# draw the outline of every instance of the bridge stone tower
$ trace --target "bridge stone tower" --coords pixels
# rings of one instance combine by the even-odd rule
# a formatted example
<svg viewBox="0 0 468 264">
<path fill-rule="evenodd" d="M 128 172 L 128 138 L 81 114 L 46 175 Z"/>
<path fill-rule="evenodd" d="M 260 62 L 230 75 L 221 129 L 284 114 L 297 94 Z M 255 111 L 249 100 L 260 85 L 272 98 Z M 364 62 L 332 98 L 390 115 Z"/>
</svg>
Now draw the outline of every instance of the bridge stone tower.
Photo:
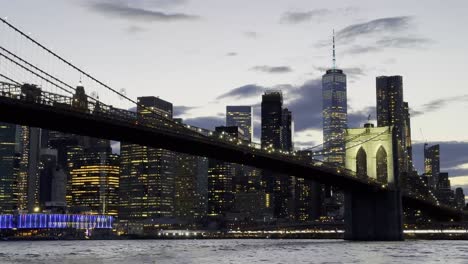
<svg viewBox="0 0 468 264">
<path fill-rule="evenodd" d="M 356 177 L 366 180 L 367 177 L 377 180 L 387 187 L 388 191 L 377 190 L 373 191 L 364 191 L 358 190 L 348 191 L 345 195 L 345 240 L 386 241 L 394 241 L 403 240 L 402 215 L 401 193 L 400 192 L 398 166 L 397 148 L 394 129 L 388 126 L 374 128 L 373 124 L 366 124 L 364 128 L 352 129 L 347 129 L 345 138 L 346 142 L 346 168 L 356 172 Z"/>
</svg>

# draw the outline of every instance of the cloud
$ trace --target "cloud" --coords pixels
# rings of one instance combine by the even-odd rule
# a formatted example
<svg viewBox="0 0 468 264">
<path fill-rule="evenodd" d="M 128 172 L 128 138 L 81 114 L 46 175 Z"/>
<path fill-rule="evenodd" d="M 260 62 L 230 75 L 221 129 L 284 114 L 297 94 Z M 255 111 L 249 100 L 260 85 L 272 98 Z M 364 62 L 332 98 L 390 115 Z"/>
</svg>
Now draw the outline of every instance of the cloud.
<svg viewBox="0 0 468 264">
<path fill-rule="evenodd" d="M 376 42 L 377 46 L 383 47 L 400 48 L 414 48 L 423 46 L 427 44 L 433 43 L 433 41 L 429 39 L 425 38 L 411 37 L 387 37 L 381 39 Z"/>
<path fill-rule="evenodd" d="M 225 55 L 227 56 L 236 56 L 239 54 L 236 52 L 230 52 Z"/>
<path fill-rule="evenodd" d="M 374 52 L 379 52 L 384 50 L 387 48 L 410 49 L 423 48 L 435 41 L 426 38 L 410 37 L 385 37 L 376 41 L 371 45 L 354 45 L 349 48 L 345 49 L 343 53 L 346 54 L 350 54 L 355 55 Z"/>
<path fill-rule="evenodd" d="M 362 125 L 366 123 L 370 120 L 368 120 L 369 114 L 371 117 L 371 121 L 376 118 L 376 107 L 374 106 L 370 106 L 358 111 L 349 111 L 350 108 L 348 106 L 348 127 L 351 128 L 358 128 L 364 126 Z"/>
<path fill-rule="evenodd" d="M 358 78 L 366 75 L 366 71 L 362 68 L 358 67 L 349 67 L 347 68 L 341 68 L 346 75 L 351 78 Z M 329 68 L 323 67 L 314 67 L 315 70 L 320 72 L 323 73 L 330 69 Z"/>
<path fill-rule="evenodd" d="M 127 33 L 134 34 L 140 33 L 145 31 L 148 30 L 144 28 L 139 26 L 131 25 L 133 26 L 129 26 L 126 30 Z"/>
<path fill-rule="evenodd" d="M 160 11 L 151 10 L 146 8 L 134 5 L 131 6 L 120 1 L 107 1 L 103 2 L 91 2 L 89 6 L 92 10 L 109 16 L 121 18 L 125 18 L 131 20 L 147 22 L 167 22 L 180 21 L 195 20 L 200 18 L 198 16 L 181 13 L 167 13 Z"/>
<path fill-rule="evenodd" d="M 287 73 L 292 72 L 292 69 L 288 66 L 269 66 L 263 65 L 261 66 L 256 66 L 251 68 L 251 70 L 256 71 L 267 73 L 278 74 L 283 73 Z"/>
<path fill-rule="evenodd" d="M 213 130 L 218 126 L 224 126 L 225 124 L 225 118 L 217 116 L 203 116 L 205 117 L 200 117 L 185 119 L 183 122 L 192 126 L 198 127 L 206 129 Z"/>
<path fill-rule="evenodd" d="M 316 9 L 305 11 L 292 11 L 284 13 L 280 19 L 280 23 L 291 24 L 297 24 L 306 22 L 310 21 L 321 22 L 324 18 L 332 15 L 336 15 L 345 16 L 356 13 L 358 9 L 355 7 L 348 7 L 344 8 L 340 8 L 332 10 L 328 9 Z"/>
<path fill-rule="evenodd" d="M 227 98 L 236 99 L 249 97 L 258 96 L 264 92 L 265 88 L 264 87 L 253 84 L 247 84 L 249 85 L 242 86 L 234 89 L 217 97 L 218 100 Z"/>
<path fill-rule="evenodd" d="M 412 117 L 416 116 L 421 115 L 425 113 L 434 112 L 439 110 L 453 103 L 467 103 L 468 101 L 468 94 L 464 94 L 466 95 L 447 97 L 439 99 L 433 100 L 423 105 L 417 110 L 413 110 L 412 113 Z"/>
<path fill-rule="evenodd" d="M 315 9 L 310 11 L 302 12 L 287 12 L 282 15 L 280 22 L 283 23 L 295 24 L 313 20 L 319 20 L 325 16 L 329 15 L 332 12 L 328 9 Z"/>
<path fill-rule="evenodd" d="M 410 25 L 412 18 L 408 16 L 399 16 L 397 17 L 390 17 L 377 19 L 369 21 L 364 23 L 354 24 L 346 27 L 338 31 L 336 35 L 338 42 L 346 43 L 353 40 L 359 36 L 366 36 L 385 33 L 392 33 L 397 32 L 408 29 Z"/>
<path fill-rule="evenodd" d="M 199 107 L 187 106 L 174 106 L 174 114 L 172 114 L 176 117 L 178 117 L 186 114 L 190 111 L 194 109 L 196 109 Z"/>
<path fill-rule="evenodd" d="M 253 39 L 258 38 L 259 34 L 257 32 L 251 31 L 246 31 L 245 33 L 244 31 L 244 36 L 248 38 L 252 38 Z"/>
</svg>

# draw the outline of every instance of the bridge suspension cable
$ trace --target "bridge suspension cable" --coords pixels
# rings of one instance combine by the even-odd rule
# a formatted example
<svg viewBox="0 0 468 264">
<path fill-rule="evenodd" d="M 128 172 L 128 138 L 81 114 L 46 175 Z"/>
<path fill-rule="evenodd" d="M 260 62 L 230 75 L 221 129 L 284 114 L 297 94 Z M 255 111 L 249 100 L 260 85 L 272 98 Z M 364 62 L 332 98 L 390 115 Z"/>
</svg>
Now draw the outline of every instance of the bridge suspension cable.
<svg viewBox="0 0 468 264">
<path fill-rule="evenodd" d="M 166 118 L 153 110 L 140 104 L 136 101 L 128 97 L 122 93 L 118 91 L 107 85 L 83 70 L 76 66 L 53 51 L 43 45 L 10 23 L 4 19 L 0 17 L 0 21 L 16 32 L 42 49 L 54 57 L 67 65 L 81 74 L 92 80 L 98 84 L 114 93 L 132 103 L 154 114 Z"/>
</svg>

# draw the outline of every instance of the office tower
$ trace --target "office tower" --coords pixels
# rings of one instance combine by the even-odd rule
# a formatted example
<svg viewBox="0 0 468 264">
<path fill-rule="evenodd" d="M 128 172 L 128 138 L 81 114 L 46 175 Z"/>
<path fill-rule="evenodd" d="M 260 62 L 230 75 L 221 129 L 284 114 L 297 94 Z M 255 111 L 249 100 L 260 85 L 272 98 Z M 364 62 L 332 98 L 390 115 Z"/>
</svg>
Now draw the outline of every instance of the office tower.
<svg viewBox="0 0 468 264">
<path fill-rule="evenodd" d="M 122 142 L 121 145 L 121 160 L 120 199 L 119 218 L 132 222 L 161 217 L 169 217 L 174 215 L 174 162 L 177 155 L 173 152 L 155 148 Z M 156 97 L 138 97 L 137 113 L 141 119 L 157 117 L 161 116 L 171 118 L 173 113 L 172 104 Z"/>
<path fill-rule="evenodd" d="M 282 144 L 283 144 L 282 148 L 283 150 L 292 151 L 294 146 L 293 145 L 294 124 L 291 111 L 289 111 L 286 107 L 284 110 L 283 108 L 282 119 Z"/>
<path fill-rule="evenodd" d="M 251 106 L 226 106 L 226 126 L 236 126 L 240 128 L 243 132 L 247 141 L 251 142 L 253 137 L 253 120 L 252 115 L 253 115 Z"/>
<path fill-rule="evenodd" d="M 204 215 L 205 210 L 204 205 L 205 203 L 204 198 L 199 191 L 199 187 L 198 186 L 199 182 L 198 178 L 199 166 L 204 166 L 200 162 L 201 157 L 178 153 L 175 162 L 175 166 L 174 209 L 174 216 L 180 219 L 188 221 L 192 223 L 201 219 Z"/>
<path fill-rule="evenodd" d="M 39 172 L 38 170 L 39 166 L 40 144 L 40 129 L 26 126 L 18 126 L 19 134 L 19 152 L 21 157 L 20 162 L 19 175 L 17 183 L 18 191 L 18 209 L 23 210 L 28 210 L 29 212 L 33 212 L 35 207 L 39 206 Z"/>
<path fill-rule="evenodd" d="M 12 124 L 0 123 L 0 195 L 0 214 L 12 214 L 18 207 L 17 184 L 17 179 L 19 172 L 19 155 L 17 155 L 18 150 L 17 137 L 17 126 Z"/>
<path fill-rule="evenodd" d="M 322 105 L 323 127 L 323 143 L 324 160 L 325 162 L 339 166 L 344 166 L 345 162 L 345 149 L 344 134 L 347 127 L 347 85 L 346 76 L 341 69 L 336 68 L 335 43 L 335 38 L 333 35 L 333 67 L 325 72 L 327 73 L 322 76 Z"/>
<path fill-rule="evenodd" d="M 282 142 L 282 134 L 283 106 L 283 99 L 281 91 L 268 91 L 263 94 L 262 98 L 261 109 L 261 142 L 262 148 L 266 148 L 281 149 L 283 145 Z"/>
<path fill-rule="evenodd" d="M 215 217 L 222 217 L 232 208 L 234 200 L 233 185 L 233 179 L 236 174 L 236 169 L 238 169 L 239 165 L 227 162 L 215 160 L 216 159 L 209 159 L 208 172 L 208 216 Z M 216 127 L 215 132 L 221 135 L 229 136 L 235 138 L 242 138 L 243 129 L 242 130 L 236 126 L 226 127 Z"/>
<path fill-rule="evenodd" d="M 465 206 L 465 195 L 463 189 L 459 187 L 460 188 L 456 188 L 455 193 L 455 206 L 459 209 L 463 209 Z"/>
<path fill-rule="evenodd" d="M 408 102 L 403 102 L 404 106 L 404 114 L 403 112 L 404 118 L 404 124 L 405 142 L 405 148 L 407 152 L 408 158 L 409 158 L 408 171 L 410 171 L 414 170 L 413 167 L 413 156 L 412 149 L 411 128 L 411 119 L 410 110 Z"/>
<path fill-rule="evenodd" d="M 437 184 L 437 188 L 434 193 L 440 203 L 442 203 L 446 205 L 453 205 L 455 196 L 453 190 L 451 190 L 451 186 L 448 173 L 441 172 L 439 175 Z"/>
<path fill-rule="evenodd" d="M 81 153 L 77 152 L 71 159 L 72 167 L 70 171 L 71 176 L 70 189 L 71 198 L 70 205 L 71 211 L 76 212 L 90 214 L 100 214 L 116 216 L 118 212 L 118 205 L 119 201 L 118 197 L 120 168 L 120 164 L 119 157 L 111 152 L 110 146 L 106 147 L 102 146 L 95 147 L 97 148 L 82 149 Z"/>
<path fill-rule="evenodd" d="M 409 109 L 405 109 L 407 106 L 403 100 L 403 80 L 402 76 L 380 76 L 376 78 L 377 110 L 377 122 L 379 127 L 386 126 L 393 126 L 398 148 L 397 151 L 398 161 L 399 159 L 398 167 L 399 173 L 407 173 L 413 170 L 409 168 L 411 159 L 407 149 L 411 146 L 411 142 L 407 142 L 410 136 L 406 134 L 409 133 Z"/>
<path fill-rule="evenodd" d="M 57 164 L 57 149 L 41 149 L 39 173 L 39 206 L 43 209 L 49 209 L 60 212 L 65 212 L 66 206 L 66 190 L 67 176 L 64 169 Z"/>
<path fill-rule="evenodd" d="M 427 143 L 424 146 L 424 167 L 425 175 L 428 177 L 429 181 L 429 186 L 434 189 L 438 188 L 440 169 L 440 147 L 438 144 L 430 147 L 429 148 Z"/>
<path fill-rule="evenodd" d="M 292 136 L 292 123 L 283 124 L 287 121 L 292 121 L 290 113 L 287 109 L 283 109 L 283 99 L 281 91 L 267 91 L 262 95 L 261 112 L 262 119 L 261 122 L 262 127 L 261 142 L 262 148 L 280 150 L 286 147 L 292 147 L 287 144 L 292 145 L 292 142 L 286 142 L 287 146 L 283 143 L 283 139 L 288 139 L 289 136 Z M 262 173 L 262 180 L 267 194 L 269 194 L 275 217 L 282 218 L 287 218 L 291 216 L 292 212 L 292 182 L 293 178 L 289 176 L 270 172 L 265 169 Z"/>
</svg>

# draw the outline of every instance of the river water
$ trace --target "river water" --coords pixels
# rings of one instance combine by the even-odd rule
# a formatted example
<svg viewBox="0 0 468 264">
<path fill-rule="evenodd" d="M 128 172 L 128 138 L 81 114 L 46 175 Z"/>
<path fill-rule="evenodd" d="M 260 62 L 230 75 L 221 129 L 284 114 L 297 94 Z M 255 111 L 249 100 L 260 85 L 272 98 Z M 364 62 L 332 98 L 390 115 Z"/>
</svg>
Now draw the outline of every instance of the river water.
<svg viewBox="0 0 468 264">
<path fill-rule="evenodd" d="M 113 263 L 127 263 L 131 264 L 146 263 L 170 264 L 199 263 L 205 264 L 234 263 L 328 263 L 370 263 L 374 264 L 385 263 L 448 263 L 452 264 L 461 263 L 468 263 L 468 241 L 421 241 L 413 240 L 402 242 L 347 242 L 340 240 L 272 240 L 130 240 L 108 241 L 34 241 L 0 242 L 0 263 L 84 263 L 88 264 Z"/>
</svg>

